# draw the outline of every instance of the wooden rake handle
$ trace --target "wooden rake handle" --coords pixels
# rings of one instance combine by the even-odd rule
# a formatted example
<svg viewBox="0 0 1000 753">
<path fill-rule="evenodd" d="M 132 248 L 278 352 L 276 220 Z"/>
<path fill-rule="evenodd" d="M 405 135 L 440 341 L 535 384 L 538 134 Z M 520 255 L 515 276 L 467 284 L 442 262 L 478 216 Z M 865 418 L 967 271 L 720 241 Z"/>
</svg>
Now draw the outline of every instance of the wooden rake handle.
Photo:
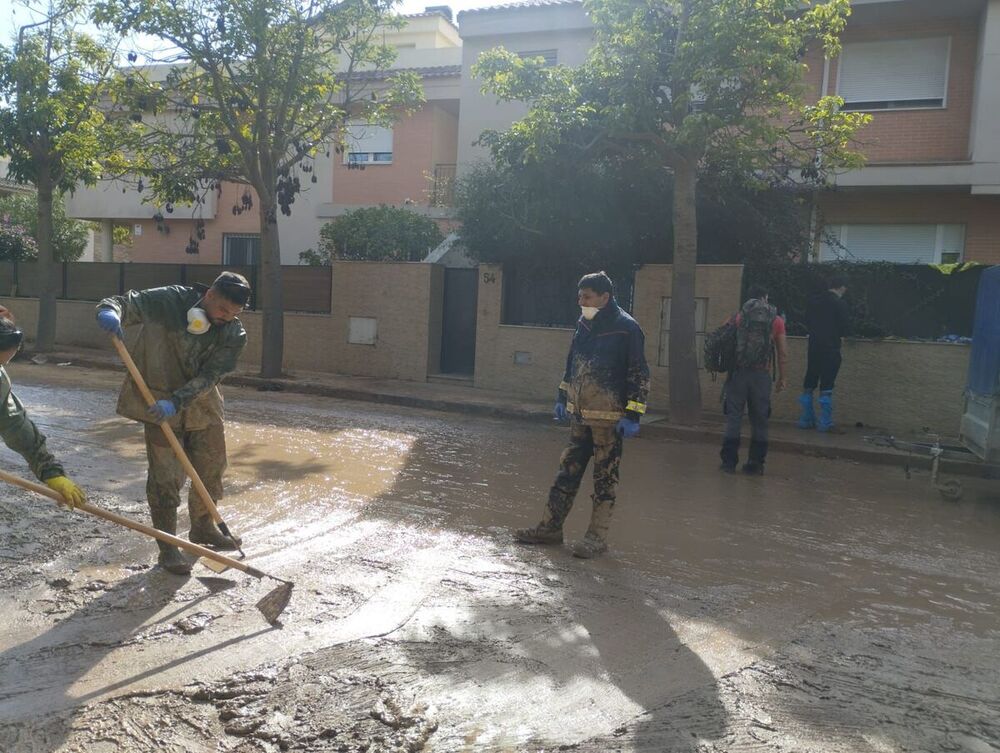
<svg viewBox="0 0 1000 753">
<path fill-rule="evenodd" d="M 75 505 L 76 509 L 173 545 L 198 556 L 213 560 L 219 563 L 246 573 L 257 578 L 267 577 L 265 573 L 245 563 L 175 536 L 109 511 L 89 504 Z M 62 495 L 46 486 L 0 470 L 0 480 L 50 498 L 65 505 Z"/>
<path fill-rule="evenodd" d="M 175 455 L 181 463 L 190 479 L 195 490 L 209 511 L 211 516 L 216 524 L 224 522 L 211 495 L 203 483 L 197 471 L 191 463 L 173 430 L 167 422 L 163 421 L 158 424 L 162 430 Z M 120 337 L 113 335 L 112 342 L 144 399 L 150 408 L 156 403 L 156 399 L 150 391 L 138 368 Z"/>
</svg>

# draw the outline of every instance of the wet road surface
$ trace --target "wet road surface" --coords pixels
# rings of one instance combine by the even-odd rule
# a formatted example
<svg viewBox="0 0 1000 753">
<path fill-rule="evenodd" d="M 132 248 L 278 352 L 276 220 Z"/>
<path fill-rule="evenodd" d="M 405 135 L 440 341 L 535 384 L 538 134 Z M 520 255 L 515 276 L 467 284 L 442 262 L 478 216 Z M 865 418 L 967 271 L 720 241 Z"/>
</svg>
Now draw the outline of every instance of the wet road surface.
<svg viewBox="0 0 1000 753">
<path fill-rule="evenodd" d="M 229 468 L 223 514 L 257 567 L 297 582 L 280 630 L 270 628 L 252 606 L 274 583 L 197 567 L 189 580 L 154 569 L 155 545 L 135 534 L 9 488 L 0 497 L 0 751 L 542 751 L 1000 751 L 1000 491 L 985 485 L 959 503 L 943 503 L 920 477 L 907 481 L 897 469 L 774 454 L 763 479 L 719 475 L 715 446 L 639 439 L 626 444 L 609 558 L 582 563 L 565 548 L 525 548 L 512 544 L 509 529 L 537 522 L 567 432 L 565 428 L 291 395 L 227 389 Z M 142 429 L 113 415 L 119 376 L 81 369 L 16 364 L 15 389 L 69 471 L 103 507 L 146 521 Z M 581 538 L 589 516 L 588 482 L 568 520 L 567 539 Z M 27 474 L 23 460 L 4 448 L 3 467 Z"/>
</svg>

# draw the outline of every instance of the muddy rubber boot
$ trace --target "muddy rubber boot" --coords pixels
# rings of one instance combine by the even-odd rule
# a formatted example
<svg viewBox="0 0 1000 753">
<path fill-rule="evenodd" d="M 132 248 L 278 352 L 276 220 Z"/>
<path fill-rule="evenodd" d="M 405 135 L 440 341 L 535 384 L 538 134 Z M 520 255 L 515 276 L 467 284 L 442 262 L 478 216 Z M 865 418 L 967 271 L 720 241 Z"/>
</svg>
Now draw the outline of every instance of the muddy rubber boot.
<svg viewBox="0 0 1000 753">
<path fill-rule="evenodd" d="M 562 525 L 553 519 L 547 508 L 543 520 L 537 525 L 530 528 L 517 529 L 514 533 L 514 537 L 517 542 L 524 544 L 562 545 L 563 541 L 563 534 Z"/>
<path fill-rule="evenodd" d="M 813 391 L 809 390 L 804 392 L 799 396 L 798 401 L 801 407 L 800 417 L 797 423 L 798 428 L 803 429 L 811 429 L 816 428 L 816 416 L 813 398 Z"/>
<path fill-rule="evenodd" d="M 720 453 L 721 463 L 719 468 L 721 472 L 730 473 L 735 473 L 738 462 L 738 456 L 740 444 L 740 439 L 738 438 L 724 438 Z"/>
<path fill-rule="evenodd" d="M 157 540 L 159 550 L 158 565 L 170 573 L 178 575 L 188 575 L 191 571 L 191 565 L 178 548 L 164 542 Z M 175 536 L 176 532 L 177 511 L 174 507 L 150 507 L 151 519 L 155 528 Z"/>
<path fill-rule="evenodd" d="M 751 441 L 747 462 L 743 465 L 742 470 L 744 474 L 754 476 L 760 476 L 764 475 L 764 465 L 768 447 L 767 442 Z"/>
<path fill-rule="evenodd" d="M 242 543 L 240 537 L 229 538 L 224 535 L 209 514 L 195 517 L 192 510 L 191 526 L 188 537 L 191 542 L 225 551 L 235 551 Z"/>
<path fill-rule="evenodd" d="M 586 559 L 596 558 L 608 552 L 607 536 L 611 519 L 613 506 L 607 502 L 595 502 L 589 527 L 583 539 L 573 545 L 572 553 L 576 557 Z"/>
</svg>

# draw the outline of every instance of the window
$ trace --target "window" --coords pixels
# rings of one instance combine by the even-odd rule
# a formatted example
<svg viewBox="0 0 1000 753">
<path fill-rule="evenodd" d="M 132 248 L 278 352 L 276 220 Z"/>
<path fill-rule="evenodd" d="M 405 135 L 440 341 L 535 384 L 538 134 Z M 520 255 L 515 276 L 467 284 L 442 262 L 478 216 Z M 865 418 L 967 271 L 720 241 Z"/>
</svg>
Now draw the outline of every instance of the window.
<svg viewBox="0 0 1000 753">
<path fill-rule="evenodd" d="M 883 224 L 828 225 L 824 230 L 824 236 L 820 251 L 820 261 L 848 260 L 857 261 L 885 261 L 903 264 L 931 264 L 960 262 L 964 254 L 965 226 L 958 224 Z"/>
<path fill-rule="evenodd" d="M 669 367 L 669 343 L 671 308 L 671 297 L 662 297 L 660 336 L 658 366 Z M 699 369 L 703 367 L 703 355 L 704 341 L 707 325 L 707 298 L 695 298 L 695 307 L 696 351 Z"/>
<path fill-rule="evenodd" d="M 223 234 L 223 264 L 227 266 L 255 266 L 259 264 L 260 252 L 260 236 L 256 234 Z"/>
<path fill-rule="evenodd" d="M 844 100 L 846 110 L 882 110 L 924 108 L 940 108 L 945 106 L 951 38 L 945 37 L 927 38 L 844 44 L 839 66 L 838 93 Z"/>
<path fill-rule="evenodd" d="M 549 49 L 547 50 L 540 50 L 526 51 L 517 53 L 519 57 L 525 60 L 539 58 L 543 58 L 546 67 L 551 67 L 557 64 L 557 49 Z"/>
<path fill-rule="evenodd" d="M 391 129 L 376 125 L 353 121 L 347 125 L 346 146 L 344 157 L 344 164 L 391 164 L 393 160 L 393 133 Z"/>
</svg>

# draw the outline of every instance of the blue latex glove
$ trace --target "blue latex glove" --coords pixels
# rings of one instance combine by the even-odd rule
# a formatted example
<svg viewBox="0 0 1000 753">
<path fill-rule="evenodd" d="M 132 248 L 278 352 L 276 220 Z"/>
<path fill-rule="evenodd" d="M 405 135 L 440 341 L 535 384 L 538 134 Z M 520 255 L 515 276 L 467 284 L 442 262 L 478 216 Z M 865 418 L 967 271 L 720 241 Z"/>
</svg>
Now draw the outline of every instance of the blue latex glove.
<svg viewBox="0 0 1000 753">
<path fill-rule="evenodd" d="M 108 309 L 100 309 L 97 314 L 97 321 L 101 329 L 112 335 L 116 335 L 123 340 L 123 333 L 121 327 L 121 321 L 119 316 L 114 310 Z"/>
<path fill-rule="evenodd" d="M 158 421 L 163 421 L 173 416 L 177 413 L 177 409 L 173 401 L 168 399 L 162 399 L 157 401 L 148 409 L 148 413 Z"/>
<path fill-rule="evenodd" d="M 633 438 L 639 434 L 640 426 L 640 422 L 625 418 L 620 418 L 615 429 L 616 433 L 620 434 L 625 438 Z"/>
<path fill-rule="evenodd" d="M 554 405 L 554 419 L 558 421 L 567 421 L 569 417 L 567 410 L 566 404 L 560 401 Z"/>
</svg>

